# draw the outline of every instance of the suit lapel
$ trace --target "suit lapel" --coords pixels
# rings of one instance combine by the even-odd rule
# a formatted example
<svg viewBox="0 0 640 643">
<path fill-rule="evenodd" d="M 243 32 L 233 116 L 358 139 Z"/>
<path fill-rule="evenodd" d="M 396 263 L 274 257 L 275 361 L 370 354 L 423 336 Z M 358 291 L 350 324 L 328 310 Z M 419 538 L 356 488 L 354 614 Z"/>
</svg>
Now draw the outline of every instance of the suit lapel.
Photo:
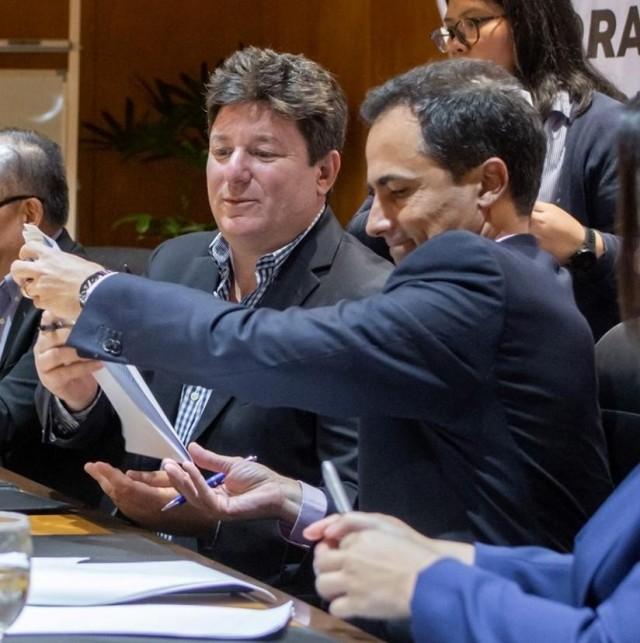
<svg viewBox="0 0 640 643">
<path fill-rule="evenodd" d="M 262 298 L 258 306 L 280 310 L 293 306 L 302 306 L 320 284 L 320 277 L 330 269 L 343 233 L 342 229 L 328 206 L 327 209 L 315 226 L 294 250 L 288 258 Z M 214 391 L 204 411 L 192 436 L 192 440 L 199 438 L 212 424 L 233 398 Z"/>
<path fill-rule="evenodd" d="M 217 267 L 209 254 L 193 257 L 184 271 L 174 282 L 212 294 L 217 286 L 219 278 Z M 155 394 L 168 418 L 172 419 L 175 426 L 182 391 L 182 387 L 173 379 L 165 376 L 159 372 L 155 372 L 153 376 L 154 380 L 153 386 Z M 205 410 L 205 414 L 208 407 L 213 400 L 210 400 L 209 404 Z M 196 432 L 200 429 L 200 422 Z"/>
<path fill-rule="evenodd" d="M 33 304 L 29 299 L 22 297 L 15 311 L 0 363 L 0 372 L 4 372 L 5 368 L 10 365 L 30 348 L 35 332 L 35 325 L 37 325 L 40 318 L 40 311 L 34 308 Z"/>
</svg>

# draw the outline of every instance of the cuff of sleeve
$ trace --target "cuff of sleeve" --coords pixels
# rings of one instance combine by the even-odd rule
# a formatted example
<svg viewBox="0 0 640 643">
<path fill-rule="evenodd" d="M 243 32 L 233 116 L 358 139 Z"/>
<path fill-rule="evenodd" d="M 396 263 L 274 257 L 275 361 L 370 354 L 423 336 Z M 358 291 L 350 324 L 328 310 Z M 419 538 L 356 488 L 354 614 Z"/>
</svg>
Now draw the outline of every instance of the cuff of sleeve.
<svg viewBox="0 0 640 643">
<path fill-rule="evenodd" d="M 78 412 L 70 412 L 59 398 L 54 397 L 54 402 L 53 423 L 54 429 L 52 437 L 68 438 L 76 433 L 81 423 L 85 420 L 96 405 L 101 394 L 100 390 L 88 407 Z"/>
<path fill-rule="evenodd" d="M 279 526 L 280 532 L 282 537 L 289 542 L 304 547 L 308 547 L 314 544 L 305 539 L 302 533 L 307 526 L 323 518 L 327 512 L 327 499 L 323 492 L 317 488 L 300 481 L 298 481 L 301 486 L 302 492 L 302 499 L 300 511 L 293 526 L 288 525 L 280 521 Z"/>
</svg>

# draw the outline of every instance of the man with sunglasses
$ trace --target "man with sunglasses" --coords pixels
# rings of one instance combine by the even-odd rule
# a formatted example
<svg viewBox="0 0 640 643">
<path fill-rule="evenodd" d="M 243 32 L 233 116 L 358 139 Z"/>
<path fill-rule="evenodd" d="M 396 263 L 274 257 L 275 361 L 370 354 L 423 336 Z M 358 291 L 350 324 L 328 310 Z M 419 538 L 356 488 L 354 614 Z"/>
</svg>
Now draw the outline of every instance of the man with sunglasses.
<svg viewBox="0 0 640 643">
<path fill-rule="evenodd" d="M 68 191 L 61 152 L 57 144 L 36 132 L 17 129 L 1 129 L 0 134 L 0 452 L 3 466 L 88 502 L 97 501 L 100 496 L 98 486 L 92 481 L 83 482 L 82 462 L 75 454 L 50 445 L 41 445 L 41 428 L 34 407 L 34 392 L 38 380 L 35 368 L 32 348 L 40 321 L 40 313 L 9 276 L 10 265 L 17 257 L 23 241 L 22 231 L 25 223 L 35 224 L 63 250 L 84 255 L 81 246 L 74 242 L 64 228 L 68 215 Z"/>
</svg>

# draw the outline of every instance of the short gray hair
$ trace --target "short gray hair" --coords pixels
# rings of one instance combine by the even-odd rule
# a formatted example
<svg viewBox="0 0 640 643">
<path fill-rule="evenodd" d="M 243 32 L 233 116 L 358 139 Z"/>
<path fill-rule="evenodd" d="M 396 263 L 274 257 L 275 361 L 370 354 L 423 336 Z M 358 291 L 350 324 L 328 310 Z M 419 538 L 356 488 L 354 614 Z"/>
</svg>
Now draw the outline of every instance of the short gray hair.
<svg viewBox="0 0 640 643">
<path fill-rule="evenodd" d="M 206 88 L 206 104 L 209 129 L 223 106 L 245 102 L 263 102 L 276 113 L 295 122 L 306 142 L 310 164 L 314 164 L 332 150 L 342 151 L 345 138 L 348 115 L 346 99 L 340 86 L 332 75 L 320 65 L 302 55 L 279 53 L 269 49 L 247 47 L 232 54 L 212 74 Z"/>
<path fill-rule="evenodd" d="M 9 153 L 1 166 L 2 174 L 0 181 L 6 194 L 10 191 L 32 195 L 38 197 L 43 205 L 44 217 L 47 222 L 55 226 L 63 227 L 68 220 L 68 189 L 62 155 L 58 144 L 38 132 L 16 128 L 0 129 L 0 145 L 7 146 Z"/>
</svg>

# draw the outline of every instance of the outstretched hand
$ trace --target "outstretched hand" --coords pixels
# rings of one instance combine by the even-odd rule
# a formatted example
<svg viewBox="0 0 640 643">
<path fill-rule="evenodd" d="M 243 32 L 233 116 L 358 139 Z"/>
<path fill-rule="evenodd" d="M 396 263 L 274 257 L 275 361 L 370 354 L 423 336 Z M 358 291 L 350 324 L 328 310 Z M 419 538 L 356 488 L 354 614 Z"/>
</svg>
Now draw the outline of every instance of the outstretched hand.
<svg viewBox="0 0 640 643">
<path fill-rule="evenodd" d="M 106 495 L 108 495 L 122 513 L 137 524 L 147 529 L 180 535 L 205 538 L 211 535 L 214 525 L 208 515 L 199 511 L 195 507 L 184 505 L 163 513 L 160 509 L 179 493 L 172 486 L 166 473 L 162 471 L 129 471 L 125 473 L 104 462 L 86 463 L 85 471 L 96 480 Z"/>
<path fill-rule="evenodd" d="M 163 467 L 174 487 L 187 499 L 188 503 L 209 515 L 211 520 L 227 520 L 269 518 L 276 518 L 293 525 L 298 514 L 302 496 L 300 486 L 297 481 L 281 476 L 264 465 L 241 458 L 222 456 L 193 443 L 188 447 L 194 463 L 186 462 L 179 465 L 171 460 L 165 461 Z M 224 485 L 211 489 L 198 468 L 210 471 L 225 473 Z"/>
</svg>

